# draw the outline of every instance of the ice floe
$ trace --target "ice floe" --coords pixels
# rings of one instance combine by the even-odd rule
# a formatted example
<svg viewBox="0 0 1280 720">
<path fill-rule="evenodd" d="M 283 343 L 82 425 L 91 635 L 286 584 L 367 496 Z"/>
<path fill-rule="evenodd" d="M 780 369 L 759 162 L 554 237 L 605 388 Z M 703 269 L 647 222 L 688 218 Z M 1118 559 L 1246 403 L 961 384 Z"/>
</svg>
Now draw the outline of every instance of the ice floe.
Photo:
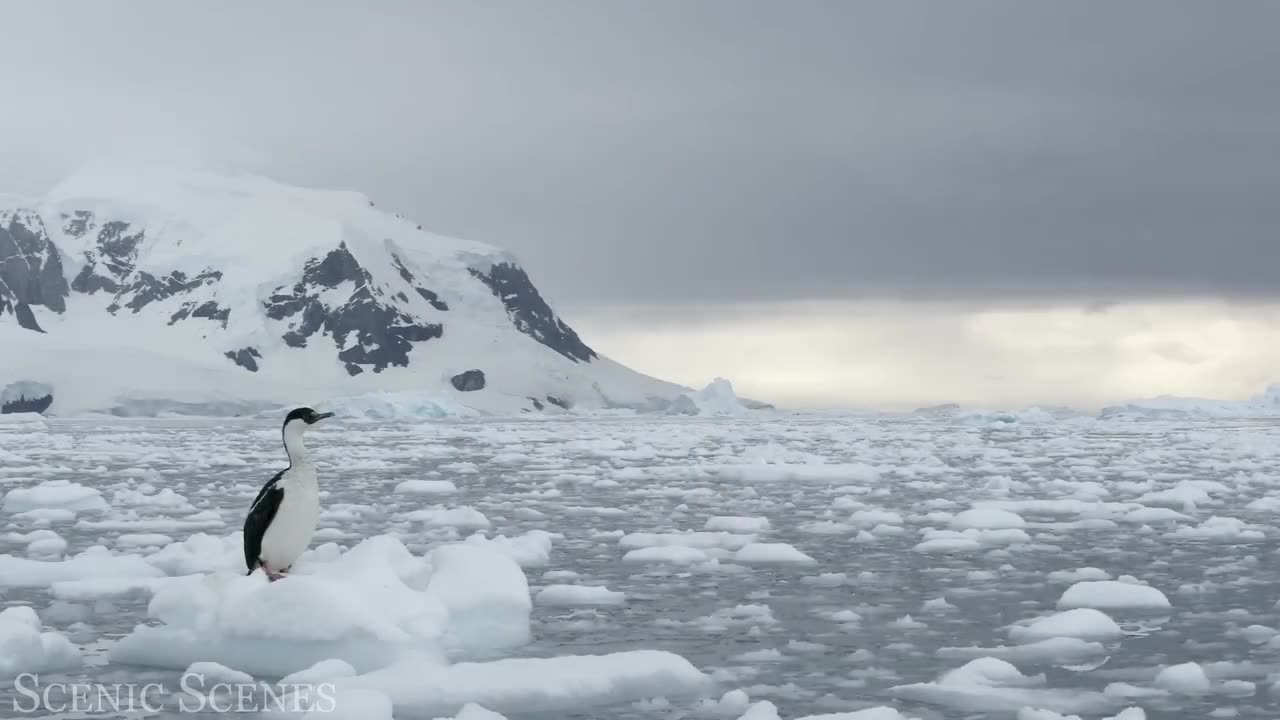
<svg viewBox="0 0 1280 720">
<path fill-rule="evenodd" d="M 1080 608 L 1111 609 L 1166 609 L 1171 607 L 1171 603 L 1162 591 L 1152 587 L 1131 582 L 1102 580 L 1098 581 L 1081 581 L 1068 588 L 1056 603 L 1060 609 Z"/>
</svg>

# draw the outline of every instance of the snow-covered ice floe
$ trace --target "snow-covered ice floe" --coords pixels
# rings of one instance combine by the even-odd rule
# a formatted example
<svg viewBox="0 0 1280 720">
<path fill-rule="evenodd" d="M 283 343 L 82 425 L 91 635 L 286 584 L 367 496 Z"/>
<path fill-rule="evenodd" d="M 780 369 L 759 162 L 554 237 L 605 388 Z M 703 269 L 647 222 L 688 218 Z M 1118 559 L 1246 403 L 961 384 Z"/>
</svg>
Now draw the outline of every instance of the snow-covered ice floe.
<svg viewBox="0 0 1280 720">
<path fill-rule="evenodd" d="M 393 707 L 408 706 L 416 712 L 452 713 L 471 701 L 496 710 L 538 707 L 550 710 L 657 695 L 700 692 L 710 680 L 685 660 L 671 653 L 639 651 L 592 657 L 510 659 L 485 662 L 459 662 L 528 643 L 532 602 L 524 572 L 512 557 L 487 543 L 464 542 L 440 545 L 419 558 L 395 538 L 385 535 L 366 539 L 344 553 L 331 544 L 308 552 L 287 578 L 270 584 L 261 573 L 220 572 L 170 577 L 155 585 L 147 614 L 160 625 L 139 625 L 110 650 L 113 663 L 179 669 L 206 662 L 255 677 L 324 678 L 337 684 L 339 709 L 366 708 L 370 697 L 386 696 Z M 560 585 L 542 589 L 538 602 L 551 605 L 614 605 L 625 601 L 625 595 L 596 587 Z"/>
<path fill-rule="evenodd" d="M 391 535 L 367 539 L 339 556 L 334 545 L 312 551 L 287 579 L 270 584 L 262 574 L 225 573 L 179 576 L 158 586 L 147 612 L 162 625 L 138 627 L 113 648 L 112 658 L 124 663 L 179 668 L 197 661 L 212 661 L 256 675 L 283 676 L 324 660 L 340 659 L 363 671 L 385 666 L 407 651 L 428 653 L 442 662 L 449 652 L 477 652 L 516 646 L 528 641 L 529 591 L 522 569 L 506 555 L 467 543 L 442 546 L 418 559 Z"/>
<path fill-rule="evenodd" d="M 43 632 L 40 618 L 30 606 L 13 606 L 0 611 L 0 679 L 11 678 L 23 673 L 37 673 L 78 668 L 82 662 L 81 654 L 78 648 L 59 632 Z"/>
<path fill-rule="evenodd" d="M 1026 676 L 1008 661 L 988 657 L 973 660 L 959 668 L 943 674 L 937 681 L 897 686 L 890 689 L 890 693 L 900 698 L 914 700 L 947 707 L 966 712 L 1018 711 L 1028 707 L 1039 708 L 1066 713 L 1097 713 L 1111 708 L 1114 702 L 1102 693 L 1084 690 L 1050 688 L 1044 675 Z"/>
</svg>

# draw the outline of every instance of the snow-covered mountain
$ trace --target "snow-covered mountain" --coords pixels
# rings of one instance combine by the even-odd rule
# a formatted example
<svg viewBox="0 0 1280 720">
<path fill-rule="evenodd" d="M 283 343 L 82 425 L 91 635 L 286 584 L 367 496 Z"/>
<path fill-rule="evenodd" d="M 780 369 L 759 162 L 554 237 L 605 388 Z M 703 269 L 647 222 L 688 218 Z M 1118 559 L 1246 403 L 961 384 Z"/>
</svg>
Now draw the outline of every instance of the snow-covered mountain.
<svg viewBox="0 0 1280 720">
<path fill-rule="evenodd" d="M 335 398 L 384 391 L 423 393 L 482 412 L 508 413 L 556 406 L 664 408 L 688 389 L 635 372 L 596 353 L 548 304 L 515 258 L 494 247 L 433 234 L 411 221 L 381 210 L 360 193 L 296 188 L 254 176 L 154 169 L 123 171 L 84 171 L 40 199 L 0 198 L 0 388 L 52 387 L 52 412 L 66 414 L 87 411 L 241 413 L 292 403 L 322 404 Z"/>
</svg>

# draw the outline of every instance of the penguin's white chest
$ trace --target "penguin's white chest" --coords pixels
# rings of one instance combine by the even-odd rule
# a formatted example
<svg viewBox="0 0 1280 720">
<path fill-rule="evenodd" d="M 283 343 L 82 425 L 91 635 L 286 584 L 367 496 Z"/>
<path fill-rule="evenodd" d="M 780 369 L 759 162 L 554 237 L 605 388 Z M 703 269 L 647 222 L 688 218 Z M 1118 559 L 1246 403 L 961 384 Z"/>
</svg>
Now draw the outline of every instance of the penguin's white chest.
<svg viewBox="0 0 1280 720">
<path fill-rule="evenodd" d="M 317 525 L 320 512 L 317 480 L 314 466 L 307 465 L 291 468 L 278 482 L 284 493 L 280 504 L 262 540 L 260 557 L 273 572 L 289 568 L 309 545 Z"/>
</svg>

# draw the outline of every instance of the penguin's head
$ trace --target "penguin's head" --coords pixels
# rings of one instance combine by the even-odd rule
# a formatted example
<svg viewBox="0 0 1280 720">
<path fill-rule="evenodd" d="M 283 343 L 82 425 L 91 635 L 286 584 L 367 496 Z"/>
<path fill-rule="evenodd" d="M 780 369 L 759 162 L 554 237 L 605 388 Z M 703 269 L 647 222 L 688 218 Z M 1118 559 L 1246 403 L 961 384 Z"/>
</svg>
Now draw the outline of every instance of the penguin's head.
<svg viewBox="0 0 1280 720">
<path fill-rule="evenodd" d="M 304 430 L 318 422 L 327 418 L 333 417 L 334 413 L 318 413 L 314 410 L 308 407 L 303 407 L 292 410 L 285 419 L 284 426 L 286 429 L 293 427 L 299 430 Z"/>
</svg>

